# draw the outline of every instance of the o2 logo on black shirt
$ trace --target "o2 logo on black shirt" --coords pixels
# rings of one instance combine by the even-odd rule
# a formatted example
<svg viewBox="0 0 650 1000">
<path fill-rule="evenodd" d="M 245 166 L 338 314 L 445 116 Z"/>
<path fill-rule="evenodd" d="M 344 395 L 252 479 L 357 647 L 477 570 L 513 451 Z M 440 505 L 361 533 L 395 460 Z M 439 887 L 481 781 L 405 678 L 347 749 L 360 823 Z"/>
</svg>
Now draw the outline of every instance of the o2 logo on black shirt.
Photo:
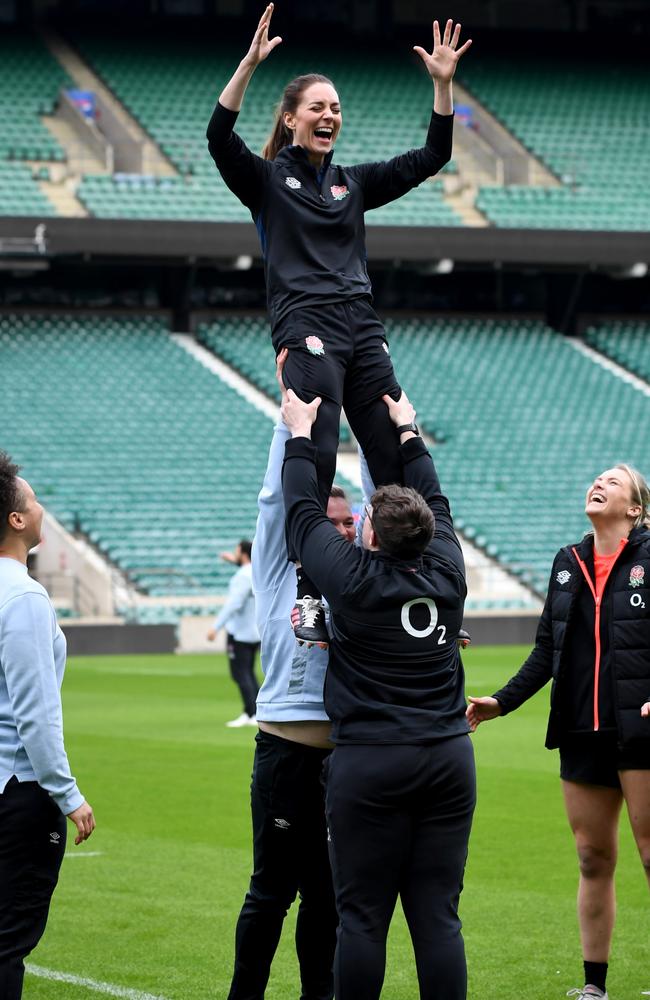
<svg viewBox="0 0 650 1000">
<path fill-rule="evenodd" d="M 446 625 L 438 625 L 438 610 L 434 600 L 427 598 L 417 598 L 407 602 L 402 606 L 401 613 L 401 624 L 405 631 L 411 636 L 417 639 L 423 639 L 428 637 L 437 629 L 439 633 L 438 641 L 438 645 L 442 645 L 446 643 Z M 411 620 L 411 610 L 418 605 L 423 605 L 429 612 L 430 619 L 428 624 L 425 628 L 419 629 L 415 628 Z"/>
</svg>

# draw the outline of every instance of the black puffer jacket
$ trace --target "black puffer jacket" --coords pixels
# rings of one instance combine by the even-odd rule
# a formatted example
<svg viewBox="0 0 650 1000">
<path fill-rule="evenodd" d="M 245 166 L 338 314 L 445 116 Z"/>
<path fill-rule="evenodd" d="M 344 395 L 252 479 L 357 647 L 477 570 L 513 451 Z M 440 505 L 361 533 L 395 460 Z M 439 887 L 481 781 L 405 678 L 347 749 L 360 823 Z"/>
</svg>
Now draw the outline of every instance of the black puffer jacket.
<svg viewBox="0 0 650 1000">
<path fill-rule="evenodd" d="M 535 647 L 516 675 L 495 695 L 505 714 L 517 708 L 552 679 L 551 706 L 546 742 L 548 749 L 559 746 L 562 736 L 570 730 L 579 706 L 571 705 L 576 693 L 567 689 L 567 676 L 581 670 L 595 676 L 596 706 L 600 697 L 601 714 L 612 716 L 622 747 L 650 739 L 650 719 L 640 716 L 641 705 L 650 700 L 650 530 L 642 527 L 634 529 L 612 569 L 602 596 L 598 640 L 595 640 L 596 603 L 584 571 L 594 579 L 593 536 L 587 535 L 580 544 L 561 549 L 554 560 L 546 602 L 538 627 Z M 576 620 L 591 622 L 591 635 L 585 635 L 584 644 L 574 631 Z M 592 730 L 598 728 L 598 714 L 596 710 Z M 608 681 L 599 687 L 599 674 Z M 603 658 L 599 666 L 596 661 L 599 651 Z M 571 651 L 570 671 L 566 656 Z"/>
</svg>

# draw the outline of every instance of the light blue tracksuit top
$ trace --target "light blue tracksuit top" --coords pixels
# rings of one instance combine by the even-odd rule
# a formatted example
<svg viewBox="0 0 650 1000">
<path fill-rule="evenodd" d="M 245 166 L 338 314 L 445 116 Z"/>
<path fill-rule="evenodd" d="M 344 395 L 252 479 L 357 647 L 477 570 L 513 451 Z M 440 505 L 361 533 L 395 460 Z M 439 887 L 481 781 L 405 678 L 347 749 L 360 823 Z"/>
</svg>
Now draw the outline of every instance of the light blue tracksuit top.
<svg viewBox="0 0 650 1000">
<path fill-rule="evenodd" d="M 290 615 L 296 599 L 296 574 L 294 564 L 288 561 L 285 536 L 285 514 L 281 480 L 285 445 L 291 434 L 283 423 L 275 425 L 263 487 L 258 498 L 259 511 L 252 551 L 252 572 L 257 622 L 261 643 L 260 655 L 264 681 L 258 694 L 256 716 L 259 721 L 272 722 L 328 721 L 323 702 L 323 689 L 328 660 L 328 651 L 316 647 L 298 646 L 290 621 Z M 364 457 L 360 451 L 360 464 L 364 495 L 369 497 L 374 489 Z M 356 539 L 359 544 L 362 528 L 360 522 Z"/>
<path fill-rule="evenodd" d="M 228 634 L 238 642 L 247 643 L 256 643 L 260 641 L 255 618 L 255 601 L 253 592 L 251 563 L 240 566 L 229 582 L 228 599 L 221 609 L 215 621 L 214 626 L 215 631 L 224 626 Z"/>
<path fill-rule="evenodd" d="M 285 443 L 291 435 L 282 422 L 275 426 L 264 483 L 258 498 L 258 516 L 252 551 L 252 571 L 257 623 L 261 642 L 260 656 L 264 680 L 258 695 L 256 716 L 258 721 L 277 722 L 328 721 L 323 702 L 323 687 L 329 652 L 315 647 L 298 646 L 290 621 L 290 615 L 296 599 L 296 573 L 294 564 L 288 561 L 285 537 L 285 516 L 281 480 Z"/>
<path fill-rule="evenodd" d="M 84 800 L 71 773 L 64 745 L 60 690 L 64 674 L 66 657 L 66 640 L 57 622 L 54 609 L 45 589 L 28 575 L 26 566 L 14 559 L 1 557 L 0 562 L 0 794 L 13 775 L 20 781 L 37 781 L 52 797 L 65 816 L 81 806 Z"/>
</svg>

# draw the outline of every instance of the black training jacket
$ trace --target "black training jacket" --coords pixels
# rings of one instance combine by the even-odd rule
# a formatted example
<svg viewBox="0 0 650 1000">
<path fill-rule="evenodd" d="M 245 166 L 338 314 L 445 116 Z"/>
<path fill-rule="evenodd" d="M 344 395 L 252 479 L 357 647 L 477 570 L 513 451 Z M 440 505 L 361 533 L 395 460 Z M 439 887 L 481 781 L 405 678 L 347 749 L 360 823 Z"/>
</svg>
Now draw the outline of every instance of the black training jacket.
<svg viewBox="0 0 650 1000">
<path fill-rule="evenodd" d="M 333 723 L 332 738 L 336 744 L 375 744 L 428 743 L 469 732 L 465 716 L 464 675 L 456 640 L 462 623 L 466 587 L 463 554 L 453 529 L 447 498 L 442 495 L 433 462 L 420 438 L 410 439 L 400 446 L 405 482 L 423 496 L 436 517 L 435 536 L 423 556 L 408 560 L 358 548 L 345 541 L 324 514 L 319 496 L 315 464 L 316 449 L 307 438 L 297 438 L 286 442 L 283 472 L 283 489 L 290 543 L 313 581 L 330 604 L 332 636 L 324 698 L 326 710 Z"/>
<path fill-rule="evenodd" d="M 451 157 L 453 116 L 441 116 L 433 111 L 425 145 L 387 161 L 344 167 L 332 164 L 332 151 L 326 156 L 321 179 L 300 146 L 286 146 L 271 162 L 252 153 L 233 129 L 238 115 L 217 103 L 207 130 L 209 151 L 227 186 L 251 212 L 258 231 L 264 259 L 268 305 L 272 329 L 295 307 L 332 302 L 361 296 L 372 297 L 366 262 L 364 212 L 397 199 L 440 170 Z"/>
<path fill-rule="evenodd" d="M 514 710 L 552 679 L 550 713 L 546 741 L 548 749 L 559 746 L 563 736 L 571 732 L 610 730 L 618 732 L 618 745 L 627 747 L 650 737 L 650 720 L 640 716 L 641 705 L 650 700 L 650 529 L 634 528 L 611 571 L 602 595 L 599 628 L 597 624 L 596 603 L 585 573 L 594 581 L 593 536 L 588 534 L 579 544 L 561 549 L 554 560 L 547 597 L 537 631 L 535 647 L 517 674 L 495 695 L 501 705 L 503 714 Z"/>
</svg>

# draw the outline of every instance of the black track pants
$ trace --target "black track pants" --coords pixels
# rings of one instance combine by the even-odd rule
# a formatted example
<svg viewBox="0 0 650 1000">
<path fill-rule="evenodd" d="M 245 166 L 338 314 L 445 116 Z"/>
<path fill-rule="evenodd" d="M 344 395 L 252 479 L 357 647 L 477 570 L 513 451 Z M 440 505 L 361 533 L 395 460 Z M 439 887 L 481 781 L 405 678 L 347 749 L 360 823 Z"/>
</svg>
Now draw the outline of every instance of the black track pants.
<svg viewBox="0 0 650 1000">
<path fill-rule="evenodd" d="M 381 397 L 384 393 L 399 399 L 401 390 L 396 380 L 383 326 L 367 299 L 358 298 L 320 306 L 295 309 L 277 326 L 273 334 L 273 345 L 277 354 L 282 347 L 290 348 L 284 371 L 285 385 L 307 402 L 318 395 L 323 399 L 312 432 L 312 439 L 318 448 L 318 482 L 325 509 L 335 473 L 341 406 L 345 411 L 351 428 L 363 450 L 375 486 L 402 481 L 403 472 L 398 450 L 399 440 Z"/>
<path fill-rule="evenodd" d="M 300 900 L 296 928 L 296 944 L 302 987 L 300 1000 L 331 1000 L 333 993 L 333 965 L 337 920 L 328 856 L 321 771 L 329 751 L 305 746 L 260 731 L 257 735 L 251 791 L 253 830 L 254 870 L 236 928 L 235 965 L 229 1000 L 262 1000 L 287 911 L 299 892 Z"/>
<path fill-rule="evenodd" d="M 251 717 L 255 716 L 256 710 L 256 700 L 259 688 L 254 669 L 256 654 L 259 648 L 259 643 L 249 643 L 236 641 L 231 635 L 227 634 L 226 649 L 232 678 L 239 688 L 243 704 L 244 712 Z"/>
<path fill-rule="evenodd" d="M 34 781 L 20 783 L 12 777 L 0 797 L 0 999 L 5 1000 L 21 1000 L 24 972 L 24 959 L 36 946 L 45 931 L 51 897 L 57 882 L 66 842 L 66 820 L 49 794 Z"/>
<path fill-rule="evenodd" d="M 427 745 L 354 745 L 336 746 L 326 766 L 326 811 L 331 840 L 330 853 L 340 923 L 335 962 L 335 991 L 337 1000 L 376 1000 L 380 995 L 385 971 L 386 939 L 396 900 L 400 897 L 413 942 L 421 1000 L 463 1000 L 466 996 L 466 963 L 458 909 L 475 800 L 474 751 L 468 736 L 458 736 Z"/>
</svg>

